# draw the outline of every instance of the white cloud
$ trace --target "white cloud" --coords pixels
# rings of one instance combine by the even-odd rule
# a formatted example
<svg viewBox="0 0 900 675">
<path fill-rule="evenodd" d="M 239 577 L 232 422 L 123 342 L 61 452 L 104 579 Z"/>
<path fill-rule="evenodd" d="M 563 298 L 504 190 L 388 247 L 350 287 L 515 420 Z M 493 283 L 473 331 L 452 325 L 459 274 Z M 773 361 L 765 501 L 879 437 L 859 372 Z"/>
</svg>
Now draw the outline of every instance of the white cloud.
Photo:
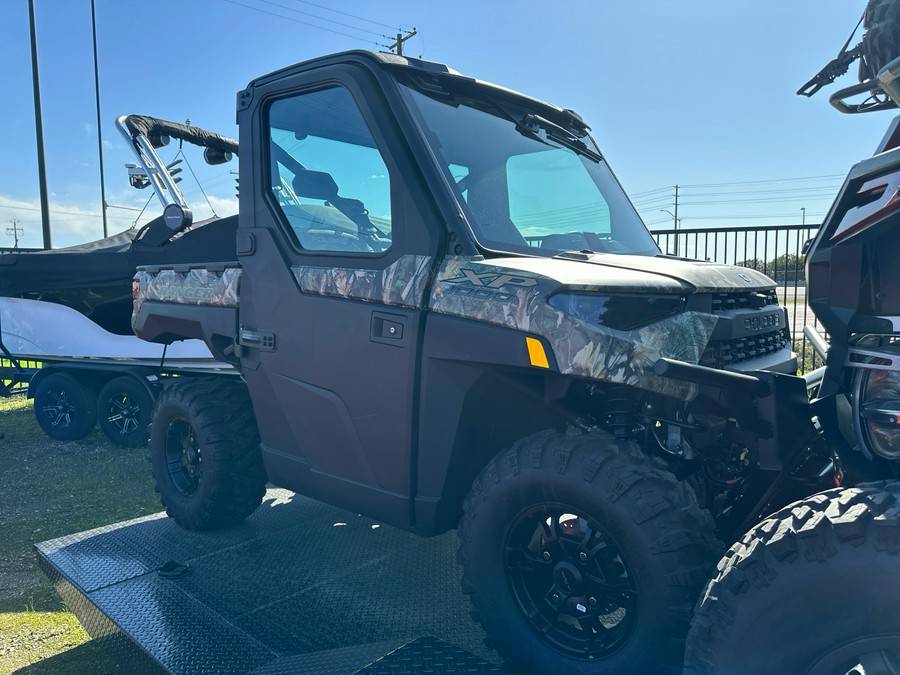
<svg viewBox="0 0 900 675">
<path fill-rule="evenodd" d="M 103 237 L 102 217 L 99 204 L 88 205 L 50 200 L 50 216 L 51 243 L 54 248 L 58 248 L 99 239 Z M 43 247 L 41 209 L 39 200 L 23 200 L 0 195 L 0 247 L 13 247 L 14 237 L 6 234 L 6 228 L 12 228 L 11 221 L 16 219 L 18 228 L 22 230 L 18 244 L 22 248 L 39 248 Z M 111 209 L 108 213 L 109 234 L 113 234 L 129 228 L 134 218 L 129 212 L 116 211 Z"/>
<path fill-rule="evenodd" d="M 51 245 L 54 249 L 101 239 L 103 235 L 103 223 L 99 201 L 87 203 L 50 198 Z M 0 248 L 13 247 L 14 239 L 13 235 L 6 236 L 6 228 L 12 228 L 11 221 L 18 220 L 17 227 L 23 231 L 19 236 L 19 248 L 39 248 L 43 247 L 41 209 L 39 200 L 26 200 L 0 195 Z M 107 195 L 107 203 L 111 205 L 107 212 L 108 231 L 110 235 L 129 229 L 137 217 L 147 198 L 152 196 L 148 190 L 137 193 L 133 191 L 116 190 Z M 224 197 L 209 195 L 209 201 L 218 216 L 224 217 L 238 213 L 238 199 L 234 197 Z M 214 213 L 203 199 L 191 204 L 195 223 L 212 217 Z M 160 214 L 161 208 L 154 196 L 141 217 L 139 227 Z"/>
<path fill-rule="evenodd" d="M 87 122 L 82 122 L 81 127 L 85 134 L 89 136 L 93 134 L 94 126 Z"/>
<path fill-rule="evenodd" d="M 213 208 L 218 216 L 223 217 L 238 213 L 238 209 L 239 201 L 237 197 L 221 197 L 213 195 L 209 195 L 209 200 Z"/>
</svg>

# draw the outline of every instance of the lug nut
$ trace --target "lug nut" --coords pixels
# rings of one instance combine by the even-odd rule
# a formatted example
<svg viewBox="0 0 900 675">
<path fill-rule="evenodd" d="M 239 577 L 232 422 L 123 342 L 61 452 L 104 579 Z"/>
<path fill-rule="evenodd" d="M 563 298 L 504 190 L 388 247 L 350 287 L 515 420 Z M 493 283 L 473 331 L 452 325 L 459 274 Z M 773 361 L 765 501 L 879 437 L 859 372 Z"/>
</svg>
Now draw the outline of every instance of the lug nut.
<svg viewBox="0 0 900 675">
<path fill-rule="evenodd" d="M 586 552 L 581 552 L 579 555 L 579 559 L 582 563 L 586 563 L 588 559 Z"/>
<path fill-rule="evenodd" d="M 554 604 L 558 604 L 560 601 L 560 597 L 557 593 L 553 593 L 551 597 L 551 602 Z"/>
<path fill-rule="evenodd" d="M 588 602 L 591 607 L 595 607 L 597 604 L 597 599 L 594 597 L 589 597 Z"/>
<path fill-rule="evenodd" d="M 550 555 L 549 551 L 545 551 L 544 550 L 543 555 L 544 560 L 548 560 L 548 562 L 551 558 L 551 553 Z"/>
</svg>

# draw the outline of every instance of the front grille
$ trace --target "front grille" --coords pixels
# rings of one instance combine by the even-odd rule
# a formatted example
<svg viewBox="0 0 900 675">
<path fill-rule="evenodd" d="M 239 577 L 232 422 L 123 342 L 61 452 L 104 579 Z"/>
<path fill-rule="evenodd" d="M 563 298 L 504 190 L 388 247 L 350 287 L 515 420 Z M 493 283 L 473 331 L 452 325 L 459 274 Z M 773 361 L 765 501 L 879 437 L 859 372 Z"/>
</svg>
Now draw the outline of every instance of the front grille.
<svg viewBox="0 0 900 675">
<path fill-rule="evenodd" d="M 736 363 L 776 352 L 784 348 L 788 343 L 783 331 L 779 330 L 770 333 L 748 337 L 725 340 L 716 340 L 710 342 L 700 359 L 700 365 L 716 368 L 725 368 Z"/>
<path fill-rule="evenodd" d="M 767 291 L 753 292 L 723 293 L 716 293 L 712 294 L 712 312 L 719 312 L 728 310 L 761 308 L 779 304 L 775 290 L 772 289 Z"/>
</svg>

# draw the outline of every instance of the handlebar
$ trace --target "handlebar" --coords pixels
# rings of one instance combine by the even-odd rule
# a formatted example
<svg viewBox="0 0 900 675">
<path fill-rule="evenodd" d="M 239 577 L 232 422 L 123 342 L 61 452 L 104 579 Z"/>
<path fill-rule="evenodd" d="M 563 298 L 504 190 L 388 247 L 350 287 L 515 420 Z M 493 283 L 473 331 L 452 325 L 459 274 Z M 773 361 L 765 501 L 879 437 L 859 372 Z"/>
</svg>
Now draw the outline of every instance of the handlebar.
<svg viewBox="0 0 900 675">
<path fill-rule="evenodd" d="M 834 93 L 828 100 L 839 112 L 851 114 L 876 111 L 900 107 L 900 56 L 885 65 L 878 73 L 876 77 L 867 80 L 859 84 L 844 88 Z M 844 99 L 866 93 L 870 96 L 858 104 L 849 103 Z"/>
<path fill-rule="evenodd" d="M 848 114 L 854 114 L 878 111 L 897 107 L 896 103 L 889 98 L 879 82 L 874 78 L 858 84 L 838 90 L 829 97 L 829 103 L 840 112 Z M 849 103 L 845 99 L 869 92 L 870 96 L 860 103 Z M 880 94 L 883 98 L 878 98 Z"/>
</svg>

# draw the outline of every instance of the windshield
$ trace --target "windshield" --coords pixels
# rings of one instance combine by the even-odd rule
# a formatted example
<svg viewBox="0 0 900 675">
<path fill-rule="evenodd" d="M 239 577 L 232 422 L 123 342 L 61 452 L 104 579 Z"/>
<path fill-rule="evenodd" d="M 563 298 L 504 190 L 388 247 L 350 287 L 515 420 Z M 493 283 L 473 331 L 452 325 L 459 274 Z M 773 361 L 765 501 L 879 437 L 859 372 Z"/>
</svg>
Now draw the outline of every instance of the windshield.
<svg viewBox="0 0 900 675">
<path fill-rule="evenodd" d="M 591 140 L 529 112 L 484 99 L 479 101 L 457 97 L 434 98 L 403 84 L 400 90 L 417 113 L 427 138 L 454 187 L 479 243 L 486 248 L 499 251 L 553 256 L 566 250 L 651 255 L 658 255 L 660 251 Z"/>
</svg>

